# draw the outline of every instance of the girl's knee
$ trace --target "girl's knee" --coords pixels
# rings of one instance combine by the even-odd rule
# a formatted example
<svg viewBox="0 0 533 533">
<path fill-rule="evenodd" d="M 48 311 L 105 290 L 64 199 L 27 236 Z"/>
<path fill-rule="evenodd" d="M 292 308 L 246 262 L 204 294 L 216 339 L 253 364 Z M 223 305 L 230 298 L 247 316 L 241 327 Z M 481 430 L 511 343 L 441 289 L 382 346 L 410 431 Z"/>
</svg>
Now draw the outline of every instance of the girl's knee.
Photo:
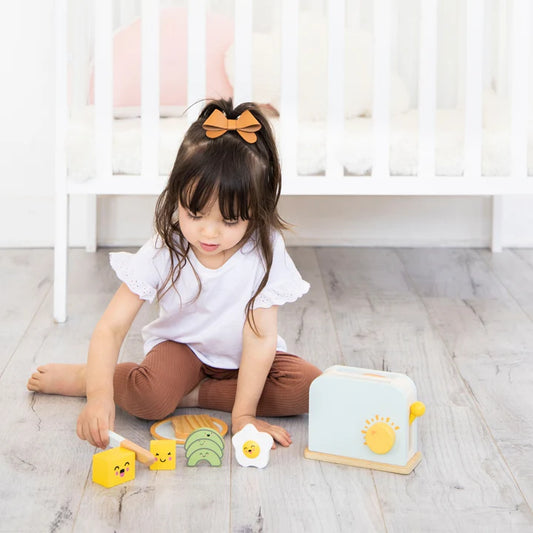
<svg viewBox="0 0 533 533">
<path fill-rule="evenodd" d="M 168 394 L 168 391 L 157 382 L 143 366 L 132 364 L 125 364 L 123 365 L 118 365 L 114 380 L 115 390 L 115 403 L 120 407 L 129 413 L 139 418 L 150 420 L 158 420 L 166 417 L 176 409 L 180 399 L 173 395 Z"/>
<path fill-rule="evenodd" d="M 124 410 L 134 416 L 146 420 L 160 420 L 165 418 L 173 413 L 177 406 L 178 402 L 174 400 L 170 401 L 158 394 L 150 394 L 145 391 L 143 394 L 133 392 L 126 397 L 116 398 L 116 404 Z"/>
<path fill-rule="evenodd" d="M 272 376 L 274 384 L 274 387 L 279 389 L 273 394 L 281 396 L 275 402 L 280 402 L 283 406 L 283 416 L 292 415 L 303 414 L 308 412 L 309 402 L 309 391 L 311 384 L 322 372 L 317 367 L 298 357 L 289 355 L 283 355 Z"/>
<path fill-rule="evenodd" d="M 280 364 L 277 369 L 279 372 L 279 378 L 291 382 L 291 386 L 297 387 L 301 387 L 308 390 L 311 384 L 316 378 L 322 374 L 322 371 L 310 363 L 297 356 L 289 355 L 283 355 L 283 360 L 280 360 Z"/>
<path fill-rule="evenodd" d="M 147 420 L 161 420 L 169 416 L 173 413 L 177 406 L 178 405 L 171 404 L 173 405 L 162 403 L 159 400 L 155 401 L 149 402 L 144 401 L 142 406 L 137 413 L 130 413 L 135 416 Z"/>
</svg>

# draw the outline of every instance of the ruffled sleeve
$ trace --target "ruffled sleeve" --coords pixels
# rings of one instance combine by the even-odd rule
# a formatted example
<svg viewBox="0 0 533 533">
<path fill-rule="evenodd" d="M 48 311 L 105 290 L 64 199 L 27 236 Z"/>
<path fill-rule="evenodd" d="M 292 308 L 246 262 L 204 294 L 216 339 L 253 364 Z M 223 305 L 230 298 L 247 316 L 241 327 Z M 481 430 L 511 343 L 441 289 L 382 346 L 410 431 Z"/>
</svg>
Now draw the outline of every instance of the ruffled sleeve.
<svg viewBox="0 0 533 533">
<path fill-rule="evenodd" d="M 268 282 L 266 286 L 257 297 L 254 303 L 254 308 L 267 308 L 295 301 L 309 291 L 310 284 L 304 281 L 286 250 L 284 241 L 280 233 L 276 233 L 273 238 L 273 245 L 274 251 L 272 264 Z"/>
<path fill-rule="evenodd" d="M 161 261 L 165 261 L 163 248 L 157 246 L 157 239 L 155 236 L 146 243 L 134 254 L 126 252 L 109 253 L 111 266 L 120 280 L 126 284 L 130 290 L 136 294 L 142 299 L 152 303 L 162 282 L 161 270 Z"/>
</svg>

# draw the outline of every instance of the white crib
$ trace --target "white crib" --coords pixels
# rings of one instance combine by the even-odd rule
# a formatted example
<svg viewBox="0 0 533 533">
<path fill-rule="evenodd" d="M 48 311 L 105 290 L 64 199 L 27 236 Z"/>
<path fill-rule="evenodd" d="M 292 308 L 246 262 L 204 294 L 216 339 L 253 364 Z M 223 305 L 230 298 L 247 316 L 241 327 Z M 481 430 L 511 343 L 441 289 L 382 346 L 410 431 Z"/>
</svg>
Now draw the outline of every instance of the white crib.
<svg viewBox="0 0 533 533">
<path fill-rule="evenodd" d="M 464 40 L 464 108 L 460 112 L 462 131 L 462 162 L 456 171 L 439 170 L 437 124 L 441 117 L 437 108 L 437 41 L 439 14 L 444 2 L 436 0 L 373 0 L 372 116 L 346 119 L 345 68 L 345 40 L 348 17 L 357 16 L 359 0 L 314 0 L 311 4 L 323 4 L 327 36 L 327 75 L 324 116 L 317 134 L 313 133 L 313 123 L 299 121 L 298 61 L 306 52 L 299 49 L 299 35 L 310 30 L 299 22 L 302 7 L 297 0 L 283 0 L 280 4 L 280 74 L 279 120 L 275 119 L 283 170 L 283 195 L 487 195 L 493 197 L 493 251 L 501 248 L 499 225 L 501 195 L 533 193 L 533 181 L 528 172 L 528 140 L 529 136 L 529 166 L 533 168 L 533 135 L 528 131 L 529 89 L 528 59 L 531 10 L 529 0 L 465 0 L 463 34 Z M 121 0 L 122 7 L 141 3 L 141 117 L 131 123 L 140 137 L 140 150 L 130 148 L 123 158 L 139 161 L 136 168 L 118 169 L 113 154 L 124 121 L 118 125 L 113 112 L 113 7 L 109 0 L 87 0 L 93 9 L 94 53 L 80 53 L 81 61 L 94 61 L 94 106 L 90 106 L 94 136 L 90 151 L 95 165 L 80 178 L 72 158 L 72 125 L 80 99 L 71 88 L 72 58 L 88 39 L 74 27 L 69 12 L 75 2 L 56 0 L 56 136 L 54 317 L 59 323 L 66 320 L 68 229 L 68 208 L 70 195 L 85 195 L 92 214 L 87 227 L 87 250 L 96 249 L 96 204 L 98 195 L 158 195 L 168 176 L 168 165 L 162 164 L 160 140 L 172 123 L 176 150 L 183 127 L 197 116 L 200 107 L 191 106 L 181 124 L 160 119 L 159 48 L 160 0 Z M 416 2 L 420 17 L 418 40 L 416 108 L 400 117 L 391 116 L 391 58 L 394 48 L 394 13 Z M 212 94 L 206 94 L 206 18 L 211 4 L 205 0 L 187 0 L 187 104 L 192 104 Z M 253 100 L 253 17 L 256 3 L 249 0 L 234 0 L 234 65 L 233 96 L 235 102 Z M 484 21 L 494 7 L 498 10 L 494 27 L 496 47 L 491 56 L 502 72 L 495 90 L 508 96 L 509 126 L 494 133 L 484 127 L 483 98 L 485 87 L 483 66 L 487 51 L 483 41 L 487 31 Z M 416 129 L 416 140 L 409 145 L 415 159 L 407 165 L 397 164 L 394 158 L 403 153 L 402 142 L 397 140 L 396 129 L 408 122 Z M 486 164 L 492 153 L 490 146 L 504 146 L 509 155 L 504 163 L 495 155 L 493 165 Z M 305 169 L 305 148 L 311 154 L 322 153 L 318 168 Z"/>
</svg>

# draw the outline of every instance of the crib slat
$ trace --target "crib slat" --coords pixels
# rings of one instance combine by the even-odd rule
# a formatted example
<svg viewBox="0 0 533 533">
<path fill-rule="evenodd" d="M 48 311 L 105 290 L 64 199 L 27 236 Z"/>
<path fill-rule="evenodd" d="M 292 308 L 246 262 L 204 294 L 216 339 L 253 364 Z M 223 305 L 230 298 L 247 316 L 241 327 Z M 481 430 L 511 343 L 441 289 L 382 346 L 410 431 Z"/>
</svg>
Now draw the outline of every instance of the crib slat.
<svg viewBox="0 0 533 533">
<path fill-rule="evenodd" d="M 283 173 L 285 180 L 295 178 L 297 174 L 298 128 L 298 6 L 298 0 L 291 0 L 282 3 L 281 38 L 283 54 L 281 56 L 281 89 L 280 112 L 280 148 Z"/>
<path fill-rule="evenodd" d="M 470 0 L 466 3 L 466 49 L 465 124 L 464 165 L 464 177 L 470 179 L 479 177 L 482 173 L 481 165 L 482 157 L 482 105 L 483 83 L 483 36 L 484 14 L 484 0 Z"/>
<path fill-rule="evenodd" d="M 437 0 L 420 0 L 421 17 L 420 22 L 420 40 L 419 47 L 420 57 L 418 107 L 419 113 L 418 158 L 418 177 L 429 177 L 435 175 L 435 125 L 436 103 L 436 75 L 437 53 Z"/>
<path fill-rule="evenodd" d="M 112 71 L 113 63 L 112 18 L 112 3 L 107 0 L 95 0 L 94 4 L 95 40 L 94 75 L 95 99 L 95 144 L 96 178 L 104 179 L 112 174 L 112 132 L 113 110 L 113 75 Z"/>
<path fill-rule="evenodd" d="M 249 0 L 235 0 L 234 21 L 235 32 L 234 37 L 235 47 L 234 45 L 235 57 L 234 93 L 233 97 L 235 105 L 244 102 L 253 100 L 252 81 L 252 39 L 253 17 L 253 3 Z"/>
<path fill-rule="evenodd" d="M 494 87 L 497 94 L 507 94 L 508 88 L 507 64 L 508 62 L 508 34 L 509 30 L 508 11 L 508 0 L 496 0 L 496 8 L 497 18 L 495 34 L 495 38 L 497 45 L 495 72 Z"/>
<path fill-rule="evenodd" d="M 373 179 L 386 179 L 390 174 L 390 167 L 389 163 L 390 155 L 390 98 L 391 66 L 390 62 L 391 50 L 391 30 L 392 26 L 391 15 L 391 0 L 375 0 L 373 13 L 374 23 L 374 71 L 373 104 L 373 162 L 372 173 Z"/>
<path fill-rule="evenodd" d="M 198 115 L 198 106 L 191 106 L 201 100 L 205 99 L 206 93 L 206 0 L 188 0 L 187 49 L 187 101 L 189 108 L 187 112 L 187 116 L 190 123 L 194 122 Z"/>
<path fill-rule="evenodd" d="M 59 323 L 65 322 L 66 316 L 68 231 L 68 206 L 66 152 L 66 140 L 68 113 L 67 80 L 67 0 L 56 0 L 55 5 L 55 79 L 56 83 L 55 94 L 55 153 L 54 157 L 55 173 L 55 200 L 54 213 L 55 217 L 54 256 L 54 319 Z"/>
<path fill-rule="evenodd" d="M 529 106 L 533 102 L 528 102 L 529 88 L 529 75 L 528 71 L 530 46 L 529 39 L 530 11 L 530 0 L 514 0 L 512 14 L 510 42 L 510 70 L 511 120 L 510 150 L 511 156 L 511 178 L 516 179 L 526 179 L 528 174 L 527 160 L 528 126 Z"/>
<path fill-rule="evenodd" d="M 141 46 L 142 63 L 141 74 L 141 99 L 142 153 L 142 176 L 146 179 L 152 179 L 159 174 L 158 150 L 159 140 L 159 23 L 160 19 L 159 12 L 159 1 L 149 0 L 142 0 L 141 33 L 142 37 Z"/>
<path fill-rule="evenodd" d="M 326 176 L 330 179 L 338 178 L 344 174 L 343 165 L 340 156 L 342 152 L 342 145 L 344 137 L 344 80 L 345 50 L 344 37 L 345 3 L 341 1 L 328 1 L 328 85 L 326 143 Z"/>
<path fill-rule="evenodd" d="M 132 0 L 115 0 L 115 7 L 118 8 L 119 16 L 119 20 L 126 20 L 124 21 L 133 20 L 138 14 L 138 7 L 137 2 L 132 2 Z"/>
</svg>

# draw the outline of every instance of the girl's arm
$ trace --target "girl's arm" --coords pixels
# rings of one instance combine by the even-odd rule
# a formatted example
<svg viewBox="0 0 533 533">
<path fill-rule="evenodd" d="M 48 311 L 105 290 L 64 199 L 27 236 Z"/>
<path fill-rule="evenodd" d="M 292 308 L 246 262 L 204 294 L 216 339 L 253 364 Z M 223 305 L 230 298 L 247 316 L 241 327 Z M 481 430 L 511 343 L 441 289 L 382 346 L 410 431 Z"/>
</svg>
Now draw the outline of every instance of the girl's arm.
<svg viewBox="0 0 533 533">
<path fill-rule="evenodd" d="M 114 427 L 115 407 L 113 397 L 113 377 L 121 346 L 126 335 L 134 319 L 144 302 L 123 283 L 117 291 L 96 326 L 91 338 L 86 369 L 86 388 L 87 404 L 79 416 L 77 426 L 77 433 L 80 438 L 88 441 L 93 445 L 104 448 L 109 444 L 108 431 Z"/>
<path fill-rule="evenodd" d="M 261 308 L 254 310 L 254 316 L 257 333 L 255 333 L 247 320 L 243 330 L 243 351 L 238 376 L 236 397 L 232 413 L 232 432 L 236 433 L 249 423 L 254 424 L 257 429 L 268 433 L 283 446 L 289 446 L 292 442 L 289 433 L 283 428 L 269 424 L 256 418 L 257 406 L 276 353 L 277 339 L 277 306 L 265 309 Z"/>
</svg>

